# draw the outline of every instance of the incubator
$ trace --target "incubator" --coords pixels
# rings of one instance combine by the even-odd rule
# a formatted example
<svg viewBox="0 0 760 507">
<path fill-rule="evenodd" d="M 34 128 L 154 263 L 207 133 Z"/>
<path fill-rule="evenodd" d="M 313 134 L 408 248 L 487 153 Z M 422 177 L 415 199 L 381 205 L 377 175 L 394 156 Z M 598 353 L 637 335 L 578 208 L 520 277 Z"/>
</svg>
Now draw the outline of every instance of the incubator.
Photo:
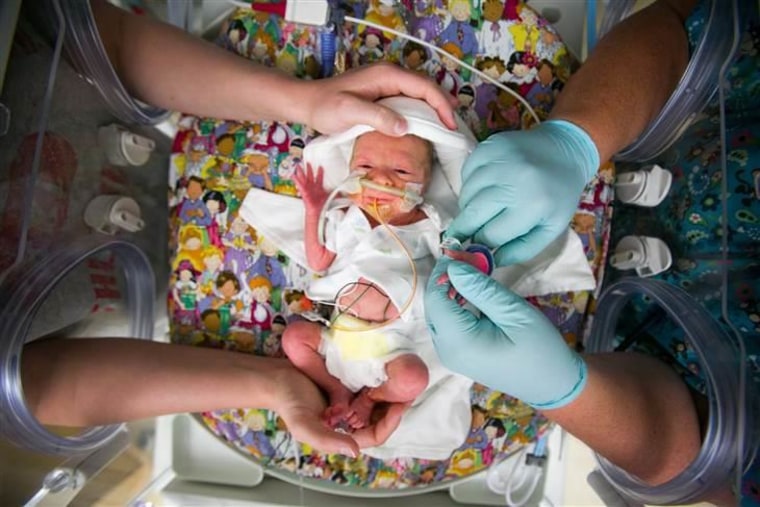
<svg viewBox="0 0 760 507">
<path fill-rule="evenodd" d="M 129 336 L 138 339 L 163 339 L 167 334 L 166 298 L 168 278 L 166 173 L 172 142 L 162 131 L 174 134 L 167 113 L 130 98 L 106 58 L 87 4 L 70 0 L 49 0 L 50 11 L 25 13 L 22 19 L 37 20 L 33 32 L 57 33 L 50 53 L 13 54 L 0 95 L 0 205 L 4 205 L 0 278 L 0 368 L 0 420 L 2 437 L 28 448 L 28 453 L 2 448 L 3 455 L 17 459 L 31 470 L 23 479 L 9 479 L 10 458 L 3 458 L 0 498 L 31 505 L 56 505 L 92 501 L 103 481 L 119 482 L 123 475 L 114 464 L 132 458 L 126 469 L 140 482 L 115 502 L 132 506 L 237 503 L 252 505 L 395 505 L 408 503 L 439 506 L 469 504 L 504 505 L 505 492 L 513 502 L 528 505 L 603 504 L 618 505 L 620 493 L 627 503 L 688 498 L 693 491 L 685 477 L 668 491 L 643 491 L 607 463 L 600 464 L 604 485 L 614 484 L 619 492 L 611 493 L 600 486 L 598 496 L 584 487 L 586 473 L 595 468 L 590 453 L 558 429 L 544 429 L 544 436 L 504 455 L 502 461 L 481 472 L 408 490 L 343 486 L 309 478 L 305 474 L 266 466 L 215 434 L 195 416 L 181 415 L 160 418 L 144 426 L 98 428 L 73 436 L 39 425 L 28 412 L 19 380 L 19 353 L 25 341 L 53 331 L 82 336 Z M 715 383 L 709 416 L 712 430 L 697 467 L 722 466 L 717 473 L 735 477 L 756 450 L 756 406 L 741 404 L 746 394 L 745 372 L 739 367 L 728 386 Z M 679 134 L 708 97 L 682 93 L 689 105 L 673 105 L 675 112 L 662 119 L 621 157 L 642 161 L 651 159 Z M 731 31 L 714 18 L 684 80 L 689 92 L 697 85 L 715 94 L 715 60 L 723 64 L 731 50 L 724 46 L 708 52 L 712 42 Z M 151 144 L 145 165 L 131 164 L 129 158 L 107 157 L 115 142 L 98 136 L 98 128 L 116 122 L 123 128 Z M 710 368 L 715 345 L 706 340 L 702 356 L 710 376 L 726 374 L 727 365 L 737 365 L 734 348 L 719 351 L 724 361 Z M 211 2 L 170 2 L 169 17 L 185 28 L 194 28 L 189 12 Z M 612 346 L 601 333 L 614 325 L 598 316 L 588 349 L 601 350 Z M 0 26 L 15 26 L 21 2 L 10 0 L 0 5 Z M 537 2 L 564 23 L 578 5 L 561 2 Z M 606 305 L 626 291 L 644 290 L 645 285 L 630 281 L 615 288 L 599 303 Z M 715 286 L 728 306 L 735 304 L 725 285 L 727 274 Z M 107 223 L 95 223 L 91 206 L 109 209 Z M 78 76 L 84 75 L 105 97 L 105 107 Z M 152 457 L 135 458 L 134 449 L 153 447 Z M 420 196 L 410 188 L 399 196 L 412 202 Z M 0 64 L 8 58 L 10 41 L 0 40 L 3 45 Z M 735 448 L 718 448 L 722 437 L 737 443 Z M 742 332 L 734 330 L 735 349 L 741 350 Z M 621 14 L 613 11 L 604 22 L 610 27 Z M 299 446 L 289 445 L 294 462 L 299 462 Z M 561 35 L 576 40 L 581 27 Z M 64 141 L 49 132 L 70 132 Z M 153 472 L 139 474 L 135 462 Z M 79 495 L 88 483 L 91 496 Z M 697 71 L 697 62 L 713 62 Z M 715 12 L 720 2 L 708 2 Z M 690 312 L 687 299 L 681 312 Z M 27 136 L 31 131 L 49 134 Z M 738 398 L 728 390 L 737 387 Z"/>
<path fill-rule="evenodd" d="M 160 174 L 166 168 L 169 140 L 155 129 L 134 125 L 133 119 L 114 119 L 117 101 L 106 107 L 79 74 L 62 61 L 79 62 L 78 71 L 107 86 L 90 64 L 107 65 L 87 3 L 52 2 L 46 6 L 11 1 L 0 6 L 3 39 L 0 48 L 3 73 L 0 142 L 0 204 L 1 208 L 0 307 L 4 339 L 0 341 L 0 430 L 3 436 L 0 493 L 4 503 L 64 504 L 127 447 L 131 440 L 121 424 L 78 432 L 41 426 L 28 411 L 20 381 L 20 353 L 24 343 L 53 333 L 74 336 L 152 338 L 167 322 L 156 317 L 156 280 L 165 279 L 166 253 L 150 247 L 152 241 L 165 239 L 165 183 Z M 130 163 L 112 164 L 105 159 L 106 144 L 98 139 L 98 126 L 129 120 L 129 139 L 149 149 Z M 167 113 L 144 107 L 141 112 L 154 120 Z M 96 37 L 85 42 L 66 39 L 67 29 L 82 37 Z M 51 46 L 39 35 L 47 32 L 54 35 Z M 15 449 L 8 441 L 21 445 L 26 451 Z M 132 101 L 129 111 L 138 111 Z"/>
</svg>

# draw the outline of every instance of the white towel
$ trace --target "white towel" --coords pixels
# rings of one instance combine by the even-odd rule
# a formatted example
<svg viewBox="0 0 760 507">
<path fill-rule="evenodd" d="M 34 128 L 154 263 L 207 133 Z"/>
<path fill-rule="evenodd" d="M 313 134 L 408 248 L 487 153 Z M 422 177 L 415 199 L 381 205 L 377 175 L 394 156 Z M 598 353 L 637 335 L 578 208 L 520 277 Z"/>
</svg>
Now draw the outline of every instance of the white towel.
<svg viewBox="0 0 760 507">
<path fill-rule="evenodd" d="M 430 382 L 428 388 L 405 414 L 398 428 L 382 446 L 362 450 L 368 454 L 382 459 L 404 457 L 428 459 L 445 459 L 464 442 L 470 427 L 471 413 L 469 391 L 472 381 L 447 370 L 440 364 L 428 335 L 425 339 L 419 339 L 416 351 L 430 369 Z M 409 125 L 409 133 L 431 141 L 436 156 L 430 186 L 425 195 L 425 202 L 434 206 L 445 225 L 457 212 L 457 196 L 461 187 L 461 167 L 476 143 L 469 129 L 458 119 L 459 131 L 451 131 L 440 122 L 434 110 L 422 101 L 403 97 L 391 97 L 379 102 L 405 116 Z M 496 269 L 494 277 L 523 296 L 594 289 L 595 282 L 578 236 L 569 230 L 536 257 L 525 264 Z M 301 199 L 272 193 L 258 189 L 251 189 L 242 204 L 241 216 L 260 233 L 272 241 L 293 261 L 307 267 L 304 244 L 304 207 Z M 370 131 L 371 127 L 359 125 L 340 134 L 320 137 L 309 144 L 304 150 L 304 162 L 323 167 L 325 188 L 329 191 L 335 188 L 348 176 L 350 160 L 355 139 L 361 134 Z"/>
<path fill-rule="evenodd" d="M 429 368 L 429 383 L 427 388 L 404 414 L 398 427 L 381 446 L 362 449 L 363 453 L 379 459 L 390 459 L 406 457 L 436 460 L 448 459 L 454 450 L 463 444 L 471 428 L 471 410 L 470 389 L 473 383 L 471 379 L 447 370 L 440 362 L 426 329 L 421 330 L 428 339 L 418 341 L 415 352 Z"/>
<path fill-rule="evenodd" d="M 560 236 L 538 255 L 525 263 L 496 269 L 492 276 L 523 297 L 573 291 L 594 290 L 595 280 L 586 258 L 580 238 L 569 228 L 566 234 Z M 253 188 L 248 193 L 241 207 L 241 215 L 258 233 L 271 240 L 292 260 L 303 266 L 307 267 L 304 245 L 304 207 L 301 199 Z"/>
</svg>

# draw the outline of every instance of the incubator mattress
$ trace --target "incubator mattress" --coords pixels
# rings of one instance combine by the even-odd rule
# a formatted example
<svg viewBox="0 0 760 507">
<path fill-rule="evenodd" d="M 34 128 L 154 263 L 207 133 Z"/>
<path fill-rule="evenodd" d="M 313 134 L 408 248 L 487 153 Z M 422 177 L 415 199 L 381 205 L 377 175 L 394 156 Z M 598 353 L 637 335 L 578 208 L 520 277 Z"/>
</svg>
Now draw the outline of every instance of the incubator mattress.
<svg viewBox="0 0 760 507">
<path fill-rule="evenodd" d="M 302 147 L 316 135 L 307 126 L 266 122 L 244 123 L 185 116 L 180 121 L 180 130 L 174 142 L 169 184 L 171 219 L 172 276 L 168 298 L 172 342 L 227 349 L 282 358 L 280 339 L 285 326 L 313 304 L 302 295 L 309 275 L 238 217 L 238 209 L 251 186 L 291 195 L 297 194 L 291 177 L 300 160 Z M 323 454 L 293 441 L 277 414 L 263 410 L 241 409 L 203 413 L 198 416 L 219 438 L 268 467 L 309 477 L 358 487 L 400 489 L 448 481 L 480 471 L 502 456 L 537 438 L 548 428 L 548 422 L 519 401 L 476 384 L 471 392 L 473 423 L 468 440 L 447 460 L 435 461 L 406 459 L 382 460 L 361 456 L 356 459 Z M 575 63 L 551 26 L 520 2 L 445 0 L 391 2 L 375 0 L 368 2 L 348 2 L 353 15 L 414 34 L 455 54 L 519 91 L 544 119 Z M 335 60 L 335 72 L 379 60 L 390 61 L 429 75 L 460 100 L 459 112 L 481 140 L 494 131 L 528 128 L 533 120 L 515 99 L 474 75 L 457 69 L 412 42 L 406 42 L 383 31 L 345 24 Z M 239 9 L 225 24 L 217 43 L 243 56 L 268 65 L 275 65 L 304 79 L 317 78 L 322 67 L 319 34 L 316 30 L 284 23 L 277 17 Z M 608 164 L 585 192 L 572 225 L 583 240 L 590 265 L 600 280 L 607 247 L 613 167 Z M 575 344 L 588 324 L 592 292 L 548 295 L 529 299 L 557 325 L 571 346 Z"/>
</svg>

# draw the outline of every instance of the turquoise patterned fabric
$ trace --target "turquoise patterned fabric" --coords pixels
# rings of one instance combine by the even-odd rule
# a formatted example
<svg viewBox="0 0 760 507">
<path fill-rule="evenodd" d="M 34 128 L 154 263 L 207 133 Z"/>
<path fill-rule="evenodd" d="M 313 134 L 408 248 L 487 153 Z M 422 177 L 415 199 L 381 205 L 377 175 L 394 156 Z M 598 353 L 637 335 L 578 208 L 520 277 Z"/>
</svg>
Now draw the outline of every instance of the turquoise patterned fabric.
<svg viewBox="0 0 760 507">
<path fill-rule="evenodd" d="M 745 343 L 747 372 L 755 400 L 760 394 L 760 230 L 760 27 L 757 2 L 741 2 L 743 29 L 739 46 L 727 75 L 726 112 L 727 165 L 724 174 L 721 163 L 720 110 L 717 98 L 705 111 L 702 119 L 692 125 L 679 141 L 655 162 L 673 172 L 673 184 L 667 199 L 655 209 L 638 208 L 616 204 L 611 244 L 615 245 L 623 236 L 631 234 L 659 237 L 667 243 L 673 255 L 673 265 L 669 270 L 655 277 L 682 288 L 724 325 L 730 336 L 740 335 Z M 635 348 L 662 358 L 674 366 L 694 390 L 705 393 L 702 367 L 680 329 L 667 319 L 643 297 L 634 302 L 618 330 L 620 339 L 636 337 Z M 756 463 L 745 475 L 742 487 L 742 506 L 760 505 L 760 467 Z M 692 50 L 698 40 L 709 10 L 709 2 L 702 1 L 688 19 L 686 25 Z M 722 312 L 723 268 L 721 258 L 723 234 L 727 234 L 729 252 L 726 315 Z M 607 283 L 624 274 L 609 269 Z M 727 220 L 723 227 L 723 198 L 726 204 Z M 724 175 L 727 192 L 723 194 Z"/>
</svg>

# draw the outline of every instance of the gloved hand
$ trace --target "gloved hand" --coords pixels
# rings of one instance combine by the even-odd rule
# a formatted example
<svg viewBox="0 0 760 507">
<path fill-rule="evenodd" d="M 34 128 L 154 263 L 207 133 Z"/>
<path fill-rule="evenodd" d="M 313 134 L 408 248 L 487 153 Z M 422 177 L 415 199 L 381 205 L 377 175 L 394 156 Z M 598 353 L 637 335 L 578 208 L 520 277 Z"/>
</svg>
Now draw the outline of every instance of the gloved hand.
<svg viewBox="0 0 760 507">
<path fill-rule="evenodd" d="M 583 359 L 566 344 L 560 334 L 546 317 L 520 297 L 476 269 L 464 263 L 441 256 L 428 282 L 425 297 L 425 314 L 434 344 L 443 365 L 493 389 L 509 394 L 539 409 L 559 408 L 573 401 L 585 387 L 586 365 Z M 482 314 L 480 318 L 448 297 L 448 291 L 451 286 Z M 438 279 L 444 272 L 448 273 L 450 283 L 439 283 Z"/>
<path fill-rule="evenodd" d="M 459 199 L 460 213 L 444 234 L 462 241 L 472 236 L 474 241 L 496 249 L 494 256 L 497 265 L 502 266 L 529 260 L 541 251 L 567 227 L 578 204 L 580 193 L 596 172 L 600 163 L 598 150 L 590 137 L 584 130 L 565 120 L 549 120 L 528 131 L 501 132 L 493 135 L 481 143 L 468 158 L 462 170 L 463 183 Z"/>
</svg>

